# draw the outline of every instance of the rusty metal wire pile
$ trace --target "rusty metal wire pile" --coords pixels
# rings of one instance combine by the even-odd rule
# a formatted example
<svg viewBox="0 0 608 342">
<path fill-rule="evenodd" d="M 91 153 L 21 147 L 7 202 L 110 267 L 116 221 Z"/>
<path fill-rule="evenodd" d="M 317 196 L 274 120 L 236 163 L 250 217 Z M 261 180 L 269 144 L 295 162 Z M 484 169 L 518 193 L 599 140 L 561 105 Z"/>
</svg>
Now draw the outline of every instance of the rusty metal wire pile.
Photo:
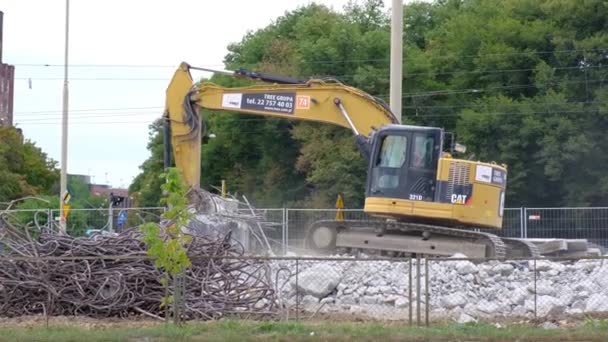
<svg viewBox="0 0 608 342">
<path fill-rule="evenodd" d="M 92 317 L 125 317 L 135 315 L 145 315 L 163 319 L 165 315 L 165 309 L 161 308 L 161 299 L 167 293 L 172 295 L 175 288 L 161 284 L 162 273 L 154 267 L 153 261 L 146 254 L 146 247 L 142 240 L 143 235 L 135 228 L 127 230 L 115 236 L 96 235 L 90 238 L 76 238 L 43 230 L 34 239 L 25 227 L 17 227 L 0 218 L 0 242 L 3 250 L 0 254 L 0 315 L 7 317 L 37 314 L 58 315 L 84 315 Z M 232 313 L 255 312 L 270 312 L 274 309 L 275 297 L 267 264 L 261 261 L 238 259 L 220 259 L 219 257 L 238 257 L 244 254 L 243 248 L 229 234 L 221 238 L 210 239 L 203 236 L 194 236 L 189 248 L 192 266 L 183 277 L 181 311 L 184 319 L 213 319 Z"/>
</svg>

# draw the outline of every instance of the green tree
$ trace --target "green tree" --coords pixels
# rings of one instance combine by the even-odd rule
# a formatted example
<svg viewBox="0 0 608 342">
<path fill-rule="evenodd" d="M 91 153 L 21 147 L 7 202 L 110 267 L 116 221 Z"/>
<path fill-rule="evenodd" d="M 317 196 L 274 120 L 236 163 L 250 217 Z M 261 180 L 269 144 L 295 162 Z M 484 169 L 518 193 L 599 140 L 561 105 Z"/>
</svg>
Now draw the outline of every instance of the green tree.
<svg viewBox="0 0 608 342">
<path fill-rule="evenodd" d="M 608 178 L 603 174 L 608 158 L 602 151 L 608 146 L 606 113 L 608 96 L 604 86 L 607 76 L 608 14 L 605 1 L 505 0 L 440 0 L 433 2 L 406 3 L 404 10 L 404 66 L 403 123 L 443 127 L 468 145 L 471 154 L 464 157 L 506 163 L 509 168 L 507 206 L 603 205 L 608 199 Z M 230 191 L 247 194 L 258 206 L 303 205 L 319 207 L 333 206 L 337 192 L 345 193 L 347 207 L 363 206 L 366 164 L 356 153 L 351 133 L 345 129 L 318 124 L 223 113 L 205 113 L 207 128 L 218 137 L 203 147 L 203 186 L 218 185 L 222 178 L 228 180 Z M 342 12 L 314 3 L 286 13 L 264 28 L 249 32 L 239 41 L 229 44 L 225 63 L 227 69 L 247 68 L 304 78 L 313 77 L 333 78 L 387 100 L 389 88 L 390 27 L 388 13 L 382 13 L 382 1 L 365 0 L 348 4 Z M 215 82 L 227 86 L 252 82 L 221 77 L 211 78 Z"/>
<path fill-rule="evenodd" d="M 58 180 L 59 173 L 56 167 L 56 162 L 50 159 L 40 148 L 36 147 L 34 143 L 24 138 L 18 130 L 12 127 L 0 127 L 0 202 L 6 202 L 27 196 L 49 194 Z"/>
<path fill-rule="evenodd" d="M 139 207 L 154 207 L 160 205 L 161 197 L 161 191 L 162 179 L 160 176 L 164 170 L 164 147 L 163 124 L 161 118 L 149 126 L 149 139 L 147 147 L 151 154 L 149 158 L 144 161 L 140 168 L 142 172 L 136 176 L 129 188 L 129 193 L 133 196 L 135 205 Z"/>
</svg>

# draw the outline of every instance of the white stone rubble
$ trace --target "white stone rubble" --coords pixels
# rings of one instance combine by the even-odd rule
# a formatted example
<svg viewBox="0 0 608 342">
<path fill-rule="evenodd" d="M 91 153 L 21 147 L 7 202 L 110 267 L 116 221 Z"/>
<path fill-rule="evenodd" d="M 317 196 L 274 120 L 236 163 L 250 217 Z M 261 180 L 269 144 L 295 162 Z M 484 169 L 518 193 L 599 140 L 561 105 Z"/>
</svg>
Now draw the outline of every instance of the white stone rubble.
<svg viewBox="0 0 608 342">
<path fill-rule="evenodd" d="M 538 318 L 555 318 L 573 314 L 608 313 L 608 260 L 585 260 L 573 262 L 554 262 L 547 260 L 536 260 L 536 285 L 534 281 L 534 263 L 525 261 L 500 262 L 494 261 L 481 263 L 459 260 L 449 261 L 434 261 L 429 264 L 429 301 L 431 318 L 451 318 L 458 322 L 466 323 L 489 318 L 509 317 L 513 318 L 522 317 L 533 318 L 535 309 Z M 279 261 L 272 263 L 276 267 L 284 267 L 292 272 L 279 272 L 279 286 L 282 290 L 283 305 L 293 305 L 296 300 L 296 293 L 300 295 L 299 305 L 315 313 L 320 307 L 322 312 L 343 312 L 393 319 L 407 319 L 410 307 L 409 262 L 369 261 L 364 260 L 348 261 L 300 261 L 296 285 L 295 261 Z M 416 267 L 414 259 L 412 270 L 412 309 L 415 317 L 417 311 L 416 278 Z M 420 297 L 422 316 L 425 311 L 425 268 L 423 263 L 421 269 Z"/>
</svg>

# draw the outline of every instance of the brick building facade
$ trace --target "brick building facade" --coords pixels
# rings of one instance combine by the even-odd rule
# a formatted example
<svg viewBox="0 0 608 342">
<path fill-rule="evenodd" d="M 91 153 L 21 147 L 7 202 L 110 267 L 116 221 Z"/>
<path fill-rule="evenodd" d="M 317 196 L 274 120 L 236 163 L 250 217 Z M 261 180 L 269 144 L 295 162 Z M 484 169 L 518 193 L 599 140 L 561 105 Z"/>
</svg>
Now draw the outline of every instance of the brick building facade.
<svg viewBox="0 0 608 342">
<path fill-rule="evenodd" d="M 2 47 L 3 25 L 3 12 L 0 11 L 0 126 L 13 126 L 13 108 L 14 86 L 14 78 L 15 70 L 14 66 L 2 63 Z"/>
</svg>

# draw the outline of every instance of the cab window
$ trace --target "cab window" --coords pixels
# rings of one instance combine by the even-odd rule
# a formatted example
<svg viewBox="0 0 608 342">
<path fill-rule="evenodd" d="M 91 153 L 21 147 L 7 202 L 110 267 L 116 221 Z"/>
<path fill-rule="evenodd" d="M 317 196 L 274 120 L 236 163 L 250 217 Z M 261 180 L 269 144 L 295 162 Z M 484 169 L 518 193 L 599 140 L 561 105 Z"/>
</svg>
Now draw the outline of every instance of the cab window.
<svg viewBox="0 0 608 342">
<path fill-rule="evenodd" d="M 383 140 L 381 145 L 380 152 L 376 161 L 376 166 L 381 167 L 400 168 L 404 163 L 406 159 L 407 151 L 407 138 L 404 136 L 386 136 Z"/>
<path fill-rule="evenodd" d="M 414 134 L 413 150 L 413 154 L 411 160 L 411 167 L 415 168 L 419 168 L 428 169 L 432 168 L 433 162 L 433 153 L 435 145 L 435 138 L 432 136 L 420 134 Z"/>
</svg>

